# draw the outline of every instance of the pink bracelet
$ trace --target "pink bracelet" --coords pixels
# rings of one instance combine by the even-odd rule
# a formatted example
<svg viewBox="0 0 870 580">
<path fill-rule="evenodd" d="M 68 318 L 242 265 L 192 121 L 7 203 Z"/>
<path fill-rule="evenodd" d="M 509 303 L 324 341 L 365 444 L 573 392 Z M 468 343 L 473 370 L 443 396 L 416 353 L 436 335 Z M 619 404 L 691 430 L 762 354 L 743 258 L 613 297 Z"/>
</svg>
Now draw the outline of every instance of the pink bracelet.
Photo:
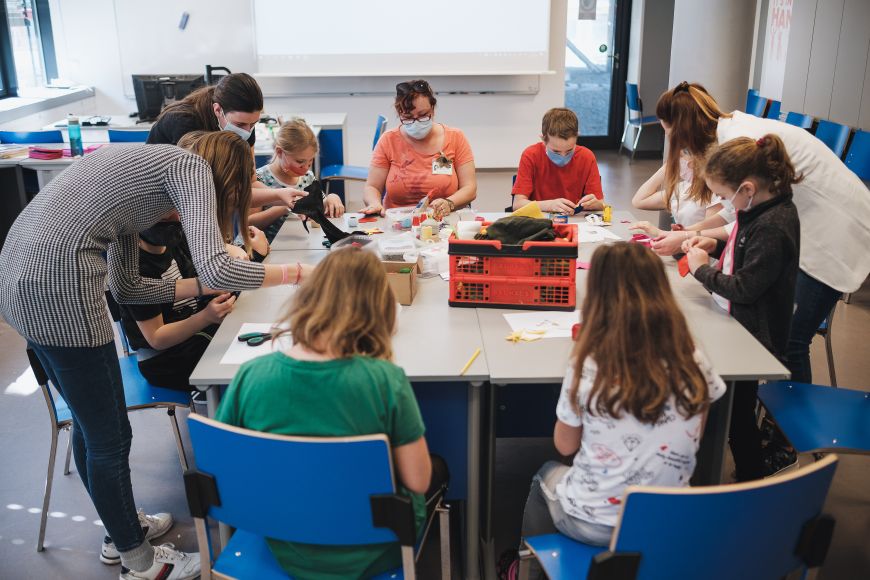
<svg viewBox="0 0 870 580">
<path fill-rule="evenodd" d="M 289 283 L 289 269 L 287 264 L 283 264 L 281 265 L 282 271 L 282 280 L 281 285 L 285 285 Z"/>
<path fill-rule="evenodd" d="M 295 285 L 297 285 L 300 283 L 302 274 L 302 267 L 300 262 L 296 262 L 296 278 Z"/>
</svg>

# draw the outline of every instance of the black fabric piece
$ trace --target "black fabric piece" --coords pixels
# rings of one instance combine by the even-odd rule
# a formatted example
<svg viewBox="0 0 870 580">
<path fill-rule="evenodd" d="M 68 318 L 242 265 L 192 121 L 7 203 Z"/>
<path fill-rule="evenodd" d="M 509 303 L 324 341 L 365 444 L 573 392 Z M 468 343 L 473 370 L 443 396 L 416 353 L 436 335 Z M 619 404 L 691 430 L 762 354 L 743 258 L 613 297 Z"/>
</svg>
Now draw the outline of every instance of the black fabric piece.
<svg viewBox="0 0 870 580">
<path fill-rule="evenodd" d="M 597 554 L 592 560 L 586 580 L 633 580 L 637 577 L 642 555 L 638 552 L 612 552 L 608 551 Z"/>
<path fill-rule="evenodd" d="M 739 322 L 778 359 L 784 362 L 794 307 L 794 292 L 799 265 L 800 227 L 798 212 L 792 201 L 792 194 L 783 194 L 737 214 L 737 232 L 733 260 L 733 275 L 726 275 L 709 265 L 700 266 L 693 274 L 707 289 L 731 301 L 731 315 Z M 714 257 L 720 257 L 724 244 L 720 244 Z"/>
<path fill-rule="evenodd" d="M 302 198 L 297 201 L 292 209 L 295 214 L 305 216 L 319 224 L 331 245 L 351 235 L 334 225 L 327 217 L 324 210 L 323 195 L 322 185 L 316 180 L 304 189 L 309 195 Z M 308 231 L 307 223 L 303 222 L 303 227 Z"/>
<path fill-rule="evenodd" d="M 548 219 L 541 219 L 522 216 L 510 216 L 500 219 L 486 227 L 486 234 L 476 234 L 475 239 L 482 240 L 493 240 L 500 241 L 504 244 L 515 245 L 520 245 L 528 241 L 552 241 L 556 239 L 552 221 Z"/>
<path fill-rule="evenodd" d="M 184 238 L 184 234 L 182 226 L 179 221 L 161 221 L 144 230 L 139 233 L 140 238 L 149 244 L 156 246 L 165 246 L 171 248 L 178 246 Z"/>
<path fill-rule="evenodd" d="M 184 341 L 163 351 L 159 354 L 149 359 L 138 361 L 139 370 L 149 383 L 156 386 L 188 392 L 192 389 L 189 382 L 189 378 L 211 341 L 219 326 L 215 324 L 205 328 Z"/>
</svg>

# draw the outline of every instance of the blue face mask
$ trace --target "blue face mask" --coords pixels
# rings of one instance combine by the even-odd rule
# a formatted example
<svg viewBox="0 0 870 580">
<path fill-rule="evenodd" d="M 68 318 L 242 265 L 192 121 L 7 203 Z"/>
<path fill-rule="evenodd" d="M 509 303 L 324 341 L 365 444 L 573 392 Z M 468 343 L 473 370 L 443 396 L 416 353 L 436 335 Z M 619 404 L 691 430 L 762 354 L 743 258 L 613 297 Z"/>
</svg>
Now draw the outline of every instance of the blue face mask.
<svg viewBox="0 0 870 580">
<path fill-rule="evenodd" d="M 409 124 L 402 124 L 402 130 L 410 137 L 417 140 L 425 138 L 430 132 L 433 126 L 433 122 L 431 118 L 424 121 L 416 120 Z"/>
<path fill-rule="evenodd" d="M 573 149 L 566 155 L 562 155 L 552 151 L 548 148 L 546 148 L 546 153 L 548 157 L 553 163 L 559 167 L 563 167 L 569 163 L 573 157 L 574 153 Z"/>
</svg>

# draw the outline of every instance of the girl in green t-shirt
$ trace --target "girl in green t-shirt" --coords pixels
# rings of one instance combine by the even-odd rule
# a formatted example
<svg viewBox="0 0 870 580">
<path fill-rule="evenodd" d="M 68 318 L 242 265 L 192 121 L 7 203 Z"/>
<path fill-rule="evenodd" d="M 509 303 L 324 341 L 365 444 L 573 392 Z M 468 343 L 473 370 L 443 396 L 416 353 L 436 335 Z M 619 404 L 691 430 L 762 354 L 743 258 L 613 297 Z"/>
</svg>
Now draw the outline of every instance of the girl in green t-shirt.
<svg viewBox="0 0 870 580">
<path fill-rule="evenodd" d="M 397 317 L 395 298 L 387 282 L 384 268 L 373 253 L 356 248 L 331 251 L 294 295 L 280 324 L 287 325 L 295 343 L 289 350 L 260 357 L 242 365 L 222 401 L 216 416 L 219 421 L 254 430 L 297 436 L 338 437 L 384 433 L 389 437 L 400 490 L 413 498 L 418 529 L 425 518 L 424 494 L 429 488 L 432 475 L 432 463 L 424 436 L 424 426 L 412 388 L 402 369 L 392 363 L 392 339 Z M 284 570 L 297 578 L 368 578 L 401 565 L 400 549 L 396 543 L 356 546 L 320 546 L 269 540 L 269 545 Z"/>
</svg>

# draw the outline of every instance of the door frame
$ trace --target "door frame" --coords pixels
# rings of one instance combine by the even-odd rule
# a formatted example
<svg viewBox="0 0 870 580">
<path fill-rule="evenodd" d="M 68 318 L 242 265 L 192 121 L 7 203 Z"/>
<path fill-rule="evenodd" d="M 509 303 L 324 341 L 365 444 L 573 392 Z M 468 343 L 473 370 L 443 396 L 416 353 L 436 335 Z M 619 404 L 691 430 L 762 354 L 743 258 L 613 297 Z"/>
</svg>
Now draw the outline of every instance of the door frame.
<svg viewBox="0 0 870 580">
<path fill-rule="evenodd" d="M 614 0 L 616 4 L 614 37 L 613 41 L 614 67 L 611 82 L 611 94 L 608 124 L 608 134 L 603 136 L 582 136 L 582 127 L 578 144 L 591 149 L 618 149 L 624 128 L 625 112 L 625 99 L 630 31 L 632 0 Z"/>
</svg>

